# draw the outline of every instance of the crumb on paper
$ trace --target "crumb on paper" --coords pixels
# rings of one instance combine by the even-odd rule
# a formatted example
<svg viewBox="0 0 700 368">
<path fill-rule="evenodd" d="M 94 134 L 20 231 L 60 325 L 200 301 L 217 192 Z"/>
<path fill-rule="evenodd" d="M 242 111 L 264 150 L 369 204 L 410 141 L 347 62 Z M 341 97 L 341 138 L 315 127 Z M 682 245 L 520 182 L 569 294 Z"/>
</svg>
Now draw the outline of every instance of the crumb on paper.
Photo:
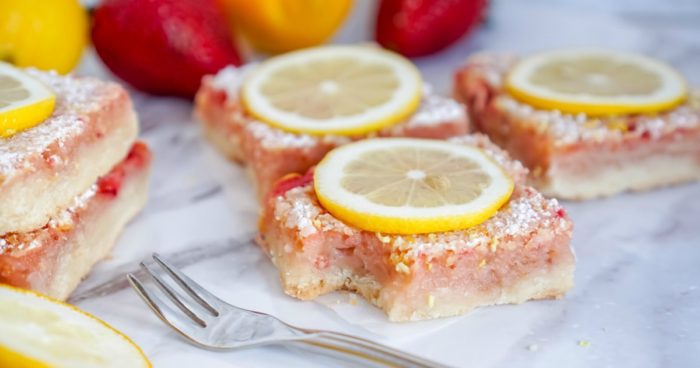
<svg viewBox="0 0 700 368">
<path fill-rule="evenodd" d="M 535 352 L 539 350 L 539 346 L 536 344 L 531 344 L 527 346 L 527 349 L 532 352 Z"/>
<path fill-rule="evenodd" d="M 357 306 L 358 302 L 357 297 L 355 294 L 349 294 L 349 303 L 354 306 Z"/>
<path fill-rule="evenodd" d="M 586 340 L 579 340 L 578 343 L 579 346 L 582 347 L 586 348 L 590 346 L 590 341 Z"/>
</svg>

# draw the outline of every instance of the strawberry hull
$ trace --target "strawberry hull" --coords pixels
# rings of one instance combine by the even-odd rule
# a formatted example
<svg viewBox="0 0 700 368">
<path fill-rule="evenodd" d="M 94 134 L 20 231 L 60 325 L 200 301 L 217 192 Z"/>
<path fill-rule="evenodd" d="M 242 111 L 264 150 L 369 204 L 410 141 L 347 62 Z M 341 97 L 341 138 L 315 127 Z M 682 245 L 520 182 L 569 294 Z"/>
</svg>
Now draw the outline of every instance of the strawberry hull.
<svg viewBox="0 0 700 368">
<path fill-rule="evenodd" d="M 700 112 L 700 99 L 695 92 L 684 105 L 653 115 L 630 115 L 596 118 L 580 114 L 574 115 L 537 109 L 516 100 L 503 90 L 502 82 L 508 70 L 518 60 L 513 56 L 494 54 L 481 54 L 471 58 L 454 76 L 454 97 L 467 105 L 474 128 L 484 133 L 530 169 L 532 183 L 545 194 L 567 199 L 586 199 L 610 195 L 629 190 L 643 190 L 700 179 Z"/>
<path fill-rule="evenodd" d="M 570 246 L 572 222 L 555 200 L 547 200 L 534 189 L 525 185 L 526 171 L 519 163 L 511 160 L 482 135 L 454 138 L 454 142 L 481 147 L 507 170 L 516 183 L 514 195 L 498 213 L 482 224 L 459 231 L 408 236 L 372 233 L 348 226 L 328 213 L 318 202 L 311 181 L 302 177 L 288 177 L 278 183 L 264 205 L 258 242 L 278 268 L 285 292 L 292 296 L 307 300 L 335 290 L 355 291 L 386 312 L 391 321 L 411 321 L 463 314 L 479 306 L 522 302 L 533 299 L 559 298 L 573 286 L 574 256 Z"/>
<path fill-rule="evenodd" d="M 204 79 L 195 99 L 195 112 L 202 126 L 203 134 L 219 152 L 231 160 L 247 165 L 256 187 L 259 199 L 264 197 L 274 182 L 289 173 L 304 172 L 316 164 L 332 149 L 340 145 L 371 136 L 398 136 L 443 139 L 468 133 L 469 123 L 462 105 L 452 100 L 429 94 L 425 95 L 417 111 L 406 121 L 372 134 L 362 136 L 348 137 L 328 135 L 323 136 L 289 133 L 255 120 L 245 113 L 238 95 L 241 81 L 252 66 L 242 68 L 229 67 L 221 71 L 215 76 L 209 76 Z"/>
</svg>

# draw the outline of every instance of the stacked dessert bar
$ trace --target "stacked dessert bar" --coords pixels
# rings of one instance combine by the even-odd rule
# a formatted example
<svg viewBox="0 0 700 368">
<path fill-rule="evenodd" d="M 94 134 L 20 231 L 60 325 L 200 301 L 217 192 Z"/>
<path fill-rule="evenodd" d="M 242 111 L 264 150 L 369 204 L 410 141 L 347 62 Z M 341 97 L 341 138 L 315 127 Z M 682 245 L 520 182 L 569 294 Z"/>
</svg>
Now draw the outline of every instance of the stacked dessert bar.
<svg viewBox="0 0 700 368">
<path fill-rule="evenodd" d="M 59 299 L 66 299 L 96 262 L 106 257 L 122 228 L 142 208 L 146 199 L 151 161 L 151 153 L 143 142 L 136 141 L 138 122 L 127 92 L 118 85 L 90 78 L 66 77 L 51 73 L 28 70 L 29 74 L 49 87 L 56 95 L 56 106 L 51 116 L 38 125 L 0 140 L 0 282 L 37 291 Z"/>
<path fill-rule="evenodd" d="M 314 188 L 313 170 L 304 175 L 290 176 L 276 184 L 264 205 L 258 242 L 278 269 L 285 293 L 304 300 L 338 290 L 355 291 L 386 312 L 391 321 L 411 321 L 459 315 L 481 306 L 524 302 L 528 300 L 561 297 L 573 286 L 575 259 L 570 243 L 573 225 L 565 211 L 555 199 L 548 199 L 525 183 L 527 171 L 520 163 L 509 158 L 508 154 L 490 142 L 486 136 L 478 134 L 452 138 L 450 142 L 480 148 L 505 171 L 515 184 L 512 196 L 493 216 L 481 224 L 460 230 L 419 234 L 387 234 L 363 230 L 341 221 L 320 204 Z"/>
</svg>

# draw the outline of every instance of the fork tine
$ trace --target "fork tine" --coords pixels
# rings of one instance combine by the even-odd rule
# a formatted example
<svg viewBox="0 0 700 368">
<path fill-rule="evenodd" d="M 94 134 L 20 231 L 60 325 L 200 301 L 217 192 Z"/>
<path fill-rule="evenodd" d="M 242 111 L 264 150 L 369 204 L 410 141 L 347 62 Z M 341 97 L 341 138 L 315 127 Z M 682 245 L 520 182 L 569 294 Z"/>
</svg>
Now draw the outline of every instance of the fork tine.
<svg viewBox="0 0 700 368">
<path fill-rule="evenodd" d="M 153 258 L 162 268 L 166 270 L 171 277 L 196 301 L 204 308 L 208 310 L 213 316 L 219 316 L 219 313 L 212 304 L 226 304 L 226 303 L 205 289 L 200 285 L 191 279 L 182 272 L 162 259 L 157 253 L 153 253 Z"/>
<path fill-rule="evenodd" d="M 206 322 L 201 318 L 189 307 L 183 303 L 182 298 L 179 294 L 163 281 L 148 265 L 141 261 L 140 265 L 144 270 L 151 278 L 159 289 L 183 312 L 192 320 L 200 326 L 205 327 L 207 326 Z"/>
<path fill-rule="evenodd" d="M 200 343 L 197 341 L 186 332 L 185 326 L 177 320 L 176 316 L 173 310 L 168 307 L 163 301 L 145 287 L 138 278 L 131 273 L 127 273 L 127 278 L 132 287 L 158 318 L 162 320 L 167 325 L 171 327 L 183 336 L 197 343 Z"/>
</svg>

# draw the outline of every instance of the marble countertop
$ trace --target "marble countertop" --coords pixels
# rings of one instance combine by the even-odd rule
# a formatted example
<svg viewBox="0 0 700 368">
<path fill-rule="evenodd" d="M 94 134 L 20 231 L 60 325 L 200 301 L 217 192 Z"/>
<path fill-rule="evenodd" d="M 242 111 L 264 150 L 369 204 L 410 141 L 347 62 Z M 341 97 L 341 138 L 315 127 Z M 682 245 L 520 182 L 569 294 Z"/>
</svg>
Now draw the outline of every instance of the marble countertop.
<svg viewBox="0 0 700 368">
<path fill-rule="evenodd" d="M 132 92 L 142 124 L 142 136 L 152 146 L 156 156 L 150 199 L 144 211 L 128 226 L 108 260 L 98 265 L 70 300 L 126 333 L 142 347 L 156 367 L 219 367 L 336 366 L 340 363 L 274 346 L 227 353 L 209 352 L 193 347 L 163 325 L 126 285 L 124 273 L 138 270 L 138 263 L 155 251 L 183 267 L 188 274 L 232 304 L 268 312 L 298 326 L 330 329 L 361 335 L 456 367 L 700 367 L 700 183 L 581 203 L 564 203 L 575 223 L 573 243 L 578 257 L 575 288 L 563 300 L 530 302 L 522 305 L 483 308 L 463 317 L 408 324 L 389 324 L 381 313 L 350 294 L 337 293 L 313 302 L 298 301 L 283 295 L 275 269 L 251 240 L 255 232 L 257 206 L 243 170 L 222 160 L 201 138 L 188 101 L 154 97 Z M 448 93 L 452 72 L 472 51 L 491 49 L 521 52 L 564 46 L 604 46 L 639 51 L 664 59 L 680 69 L 695 86 L 700 84 L 700 2 L 692 0 L 656 1 L 567 1 L 539 0 L 527 3 L 514 0 L 493 2 L 487 23 L 470 37 L 438 55 L 416 60 L 425 77 L 439 92 Z M 336 37 L 337 42 L 356 42 L 370 40 L 371 1 L 358 1 L 351 20 Z M 93 54 L 88 54 L 77 73 L 111 78 Z"/>
</svg>

